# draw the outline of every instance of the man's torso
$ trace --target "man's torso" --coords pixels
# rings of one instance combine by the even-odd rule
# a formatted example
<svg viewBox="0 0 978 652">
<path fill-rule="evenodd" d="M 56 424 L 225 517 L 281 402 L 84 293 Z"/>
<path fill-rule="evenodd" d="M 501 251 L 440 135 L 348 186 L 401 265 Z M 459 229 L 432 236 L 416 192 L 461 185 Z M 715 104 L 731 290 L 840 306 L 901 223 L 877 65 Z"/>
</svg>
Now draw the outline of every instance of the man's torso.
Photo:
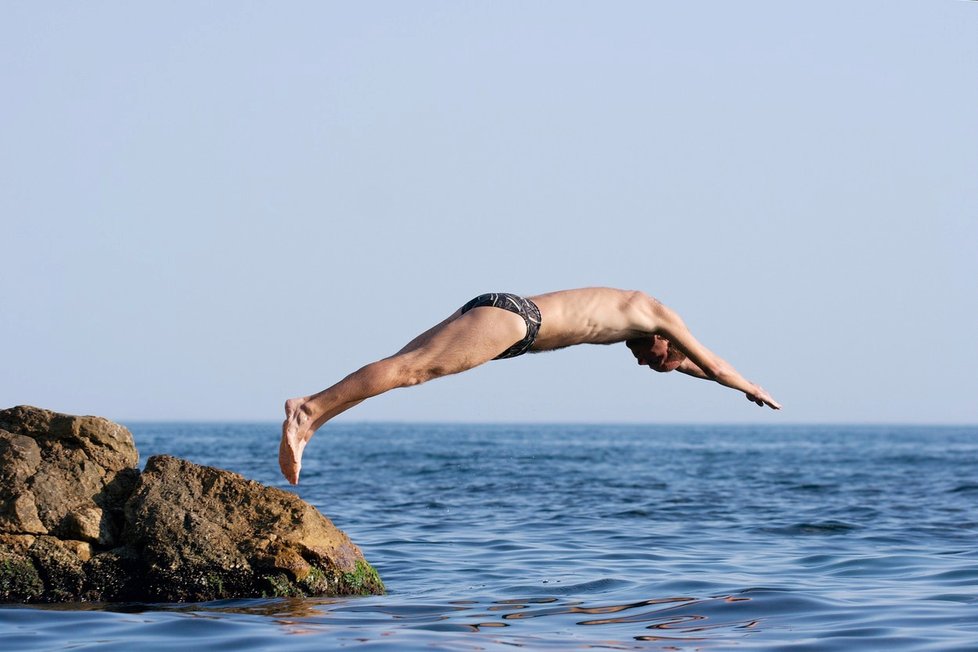
<svg viewBox="0 0 978 652">
<path fill-rule="evenodd" d="M 579 344 L 609 344 L 624 341 L 631 338 L 650 335 L 649 331 L 641 329 L 636 313 L 640 308 L 635 304 L 640 293 L 610 288 L 585 288 L 560 291 L 529 297 L 540 309 L 543 322 L 531 351 L 546 351 Z"/>
</svg>

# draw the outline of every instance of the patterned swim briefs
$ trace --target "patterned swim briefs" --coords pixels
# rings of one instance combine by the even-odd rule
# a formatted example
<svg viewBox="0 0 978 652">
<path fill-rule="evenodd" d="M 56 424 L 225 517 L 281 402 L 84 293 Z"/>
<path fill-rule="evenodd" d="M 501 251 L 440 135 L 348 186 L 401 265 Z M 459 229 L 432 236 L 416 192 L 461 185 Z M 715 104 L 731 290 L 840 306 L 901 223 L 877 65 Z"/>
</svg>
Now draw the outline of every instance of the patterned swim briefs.
<svg viewBox="0 0 978 652">
<path fill-rule="evenodd" d="M 492 307 L 504 309 L 514 313 L 522 317 L 527 325 L 527 331 L 526 336 L 502 353 L 494 358 L 498 360 L 515 357 L 527 352 L 533 344 L 537 336 L 541 323 L 541 315 L 538 307 L 533 301 L 514 294 L 504 293 L 487 293 L 479 296 L 466 303 L 461 309 L 461 314 L 477 307 Z"/>
</svg>

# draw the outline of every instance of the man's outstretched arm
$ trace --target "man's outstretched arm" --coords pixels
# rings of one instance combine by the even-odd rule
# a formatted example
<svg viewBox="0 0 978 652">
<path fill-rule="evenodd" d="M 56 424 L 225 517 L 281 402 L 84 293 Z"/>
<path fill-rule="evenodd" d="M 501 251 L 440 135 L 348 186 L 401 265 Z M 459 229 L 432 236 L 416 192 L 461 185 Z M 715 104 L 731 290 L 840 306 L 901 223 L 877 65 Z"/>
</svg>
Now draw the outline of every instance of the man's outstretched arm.
<svg viewBox="0 0 978 652">
<path fill-rule="evenodd" d="M 693 377 L 706 380 L 715 380 L 706 374 L 701 368 L 687 357 L 675 370 Z M 774 409 L 780 409 L 780 404 L 778 404 L 761 388 L 755 385 L 760 392 L 755 394 L 745 392 L 747 399 L 761 406 L 765 405 L 769 405 Z M 729 368 L 729 364 L 724 361 L 723 364 Z"/>
<path fill-rule="evenodd" d="M 677 313 L 659 302 L 653 300 L 653 313 L 657 332 L 674 344 L 687 356 L 687 360 L 677 370 L 695 377 L 711 380 L 723 385 L 743 392 L 748 399 L 760 406 L 766 405 L 774 409 L 781 409 L 780 405 L 760 386 L 747 380 L 732 366 L 696 340 Z"/>
<path fill-rule="evenodd" d="M 709 376 L 697 365 L 688 358 L 685 358 L 676 370 L 687 375 L 700 379 L 711 380 Z"/>
</svg>

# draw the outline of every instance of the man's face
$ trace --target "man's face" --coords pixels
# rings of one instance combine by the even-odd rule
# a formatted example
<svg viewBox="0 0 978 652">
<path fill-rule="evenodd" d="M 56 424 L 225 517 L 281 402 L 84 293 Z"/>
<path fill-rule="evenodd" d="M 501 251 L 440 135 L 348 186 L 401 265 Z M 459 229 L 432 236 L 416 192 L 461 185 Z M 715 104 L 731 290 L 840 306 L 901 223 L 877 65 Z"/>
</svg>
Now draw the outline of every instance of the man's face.
<svg viewBox="0 0 978 652">
<path fill-rule="evenodd" d="M 670 343 L 667 339 L 654 335 L 652 337 L 631 339 L 626 341 L 626 345 L 635 357 L 638 364 L 648 367 L 659 372 L 667 372 L 672 371 L 679 367 L 686 357 L 674 347 L 670 347 Z"/>
</svg>

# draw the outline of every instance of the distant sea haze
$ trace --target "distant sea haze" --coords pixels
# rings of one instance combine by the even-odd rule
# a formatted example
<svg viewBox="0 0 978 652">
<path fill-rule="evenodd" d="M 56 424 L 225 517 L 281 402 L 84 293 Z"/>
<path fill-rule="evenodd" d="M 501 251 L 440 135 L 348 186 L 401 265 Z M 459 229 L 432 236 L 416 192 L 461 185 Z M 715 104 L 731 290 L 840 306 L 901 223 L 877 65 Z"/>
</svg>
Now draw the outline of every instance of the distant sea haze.
<svg viewBox="0 0 978 652">
<path fill-rule="evenodd" d="M 289 488 L 276 469 L 277 425 L 131 423 L 142 458 L 166 452 L 299 492 L 352 537 L 383 577 L 390 594 L 371 598 L 286 600 L 260 599 L 186 605 L 72 605 L 56 608 L 0 607 L 0 648 L 14 650 L 140 646 L 150 649 L 370 649 L 610 649 L 975 650 L 978 624 L 978 427 L 465 425 L 328 424 L 307 447 L 300 486 Z"/>
</svg>

